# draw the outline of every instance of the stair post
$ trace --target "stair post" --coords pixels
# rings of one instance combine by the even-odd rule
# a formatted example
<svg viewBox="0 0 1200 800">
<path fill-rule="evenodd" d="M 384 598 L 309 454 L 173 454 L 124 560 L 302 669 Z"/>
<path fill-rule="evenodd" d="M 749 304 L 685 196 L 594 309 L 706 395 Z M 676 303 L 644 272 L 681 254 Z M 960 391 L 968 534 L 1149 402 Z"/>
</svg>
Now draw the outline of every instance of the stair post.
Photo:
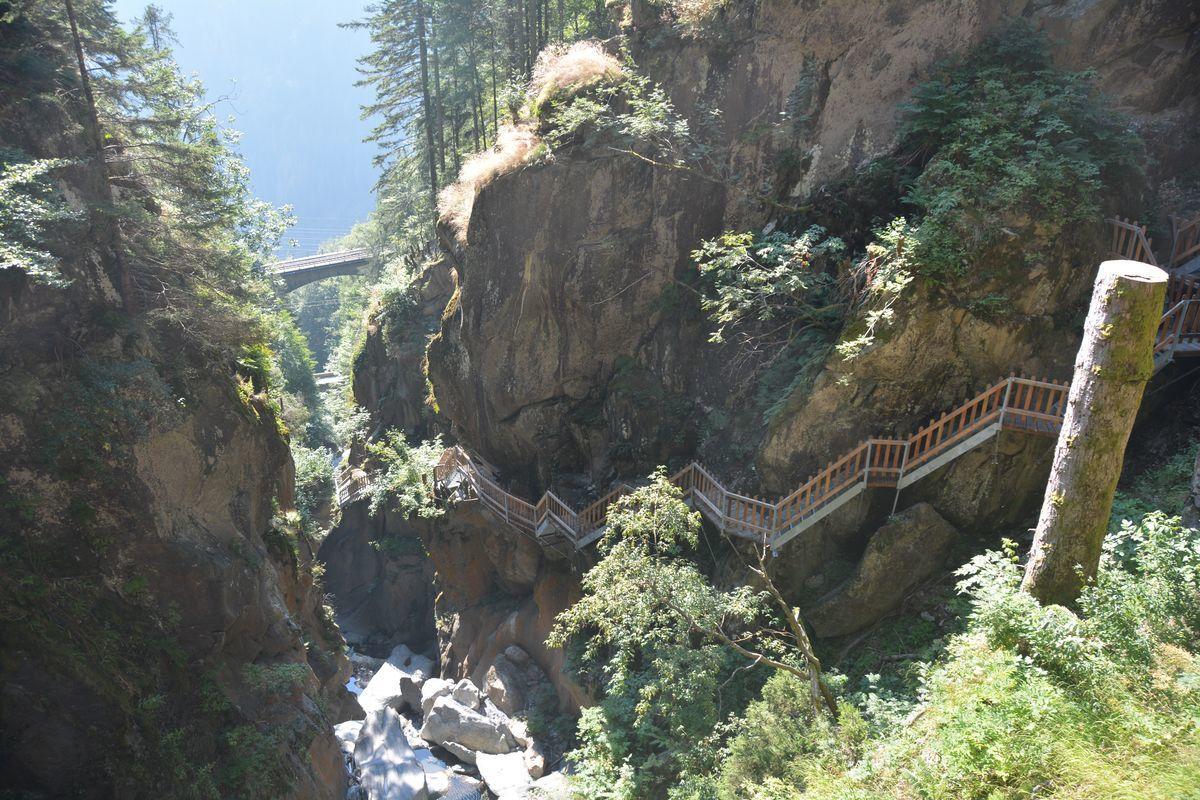
<svg viewBox="0 0 1200 800">
<path fill-rule="evenodd" d="M 897 486 L 890 515 L 894 515 L 898 506 L 898 501 L 902 488 L 902 483 L 907 465 L 907 462 L 910 448 L 911 440 L 906 440 L 905 443 L 900 467 L 897 478 Z"/>
</svg>

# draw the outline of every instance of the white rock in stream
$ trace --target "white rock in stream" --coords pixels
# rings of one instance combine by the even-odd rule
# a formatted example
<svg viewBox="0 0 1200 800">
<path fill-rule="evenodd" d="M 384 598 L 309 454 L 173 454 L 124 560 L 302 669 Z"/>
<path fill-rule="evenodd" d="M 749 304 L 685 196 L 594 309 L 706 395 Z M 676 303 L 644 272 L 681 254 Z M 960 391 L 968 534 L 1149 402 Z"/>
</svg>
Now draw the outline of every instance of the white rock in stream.
<svg viewBox="0 0 1200 800">
<path fill-rule="evenodd" d="M 508 753 L 515 749 L 516 743 L 507 727 L 502 722 L 491 719 L 449 697 L 443 696 L 435 701 L 424 721 L 420 735 L 427 741 L 440 744 L 452 742 L 478 752 L 495 754 Z"/>
<path fill-rule="evenodd" d="M 490 792 L 500 800 L 520 800 L 526 797 L 533 783 L 526 769 L 523 753 L 518 753 L 494 754 L 478 753 L 477 758 L 477 767 Z"/>
<path fill-rule="evenodd" d="M 434 703 L 439 697 L 451 694 L 454 687 L 454 683 L 448 680 L 440 678 L 430 678 L 422 685 L 421 711 L 423 719 L 428 715 Z"/>
<path fill-rule="evenodd" d="M 482 696 L 478 688 L 469 679 L 463 679 L 453 686 L 452 695 L 454 700 L 473 710 L 479 710 L 482 700 Z"/>
<path fill-rule="evenodd" d="M 354 759 L 360 771 L 360 782 L 371 800 L 429 800 L 430 796 L 426 783 L 425 773 L 403 731 L 398 713 L 393 709 L 384 707 L 367 714 L 354 749 Z"/>
<path fill-rule="evenodd" d="M 352 757 L 356 743 L 364 723 L 362 720 L 351 720 L 334 725 L 333 730 L 335 736 L 344 755 Z"/>
<path fill-rule="evenodd" d="M 417 748 L 414 752 L 425 773 L 427 787 L 433 797 L 461 797 L 473 791 L 480 792 L 484 787 L 483 781 L 454 772 L 447 764 L 439 759 L 427 748 Z"/>
<path fill-rule="evenodd" d="M 358 696 L 358 702 L 365 712 L 370 713 L 386 707 L 402 710 L 407 704 L 415 710 L 421 707 L 421 686 L 433 673 L 433 664 L 430 659 L 414 653 L 404 645 L 399 645 L 392 652 L 387 661 L 383 663 L 364 689 Z"/>
</svg>

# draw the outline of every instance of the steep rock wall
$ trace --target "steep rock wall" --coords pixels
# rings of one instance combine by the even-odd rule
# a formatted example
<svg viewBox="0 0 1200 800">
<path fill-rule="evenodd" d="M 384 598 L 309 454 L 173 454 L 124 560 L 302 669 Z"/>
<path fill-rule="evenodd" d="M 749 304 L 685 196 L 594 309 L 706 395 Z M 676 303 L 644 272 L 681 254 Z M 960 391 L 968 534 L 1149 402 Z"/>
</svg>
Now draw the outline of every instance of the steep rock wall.
<svg viewBox="0 0 1200 800">
<path fill-rule="evenodd" d="M 473 210 L 461 262 L 461 296 L 428 354 L 434 394 L 457 435 L 531 490 L 555 483 L 605 484 L 613 475 L 638 476 L 657 463 L 688 456 L 702 434 L 696 398 L 708 409 L 737 404 L 728 352 L 709 346 L 694 294 L 671 286 L 693 274 L 687 255 L 700 241 L 730 227 L 757 227 L 800 210 L 860 238 L 876 212 L 895 206 L 897 197 L 874 197 L 855 184 L 856 170 L 895 147 L 899 105 L 940 60 L 965 50 L 1019 16 L 1047 30 L 1063 65 L 1097 70 L 1099 85 L 1148 129 L 1180 129 L 1197 103 L 1187 77 L 1196 67 L 1196 11 L 1168 1 L 1067 3 L 825 2 L 732 4 L 699 36 L 680 36 L 654 4 L 631 0 L 622 29 L 637 65 L 663 86 L 719 163 L 705 165 L 709 179 L 670 172 L 601 148 L 564 151 L 554 163 L 521 169 L 482 188 Z M 911 300 L 888 345 L 848 366 L 831 358 L 812 392 L 806 387 L 785 401 L 760 447 L 741 442 L 761 474 L 743 476 L 747 489 L 782 490 L 865 434 L 904 429 L 1012 370 L 1060 374 L 1071 358 L 1075 308 L 1097 258 L 1102 231 L 1085 229 L 1044 265 L 986 277 L 957 299 L 925 293 Z M 998 321 L 967 302 L 1001 287 L 1013 294 L 1011 315 Z M 626 369 L 633 376 L 628 403 L 614 390 Z"/>
<path fill-rule="evenodd" d="M 0 776 L 0 786 L 43 796 L 144 796 L 152 784 L 169 793 L 176 782 L 266 788 L 296 798 L 339 798 L 345 778 L 329 725 L 353 712 L 343 684 L 348 672 L 341 636 L 321 608 L 322 592 L 314 585 L 312 544 L 273 522 L 274 506 L 290 507 L 293 475 L 290 454 L 263 399 L 241 400 L 227 381 L 199 380 L 174 399 L 155 365 L 166 361 L 149 337 L 126 334 L 119 339 L 98 341 L 66 365 L 17 356 L 9 363 L 0 418 L 0 495 L 5 560 L 0 568 Z M 113 428 L 93 427 L 126 412 L 136 418 Z"/>
<path fill-rule="evenodd" d="M 692 349 L 700 336 L 694 319 L 680 313 L 676 282 L 688 268 L 690 248 L 719 220 L 720 192 L 693 176 L 623 156 L 579 154 L 503 176 L 481 190 L 473 208 L 467 244 L 459 265 L 461 289 L 429 351 L 429 373 L 440 410 L 452 422 L 455 435 L 501 467 L 521 474 L 530 486 L 545 484 L 553 473 L 578 472 L 600 480 L 611 476 L 613 460 L 638 463 L 660 462 L 688 448 L 680 435 L 690 403 Z M 653 405 L 646 408 L 630 407 L 632 394 Z"/>
</svg>

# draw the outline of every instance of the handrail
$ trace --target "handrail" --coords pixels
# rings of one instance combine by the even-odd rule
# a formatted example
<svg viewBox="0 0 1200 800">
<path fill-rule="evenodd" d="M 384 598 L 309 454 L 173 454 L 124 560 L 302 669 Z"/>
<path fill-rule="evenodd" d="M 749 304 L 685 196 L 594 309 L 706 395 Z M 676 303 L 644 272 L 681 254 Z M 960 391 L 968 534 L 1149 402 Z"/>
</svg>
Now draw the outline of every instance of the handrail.
<svg viewBox="0 0 1200 800">
<path fill-rule="evenodd" d="M 906 438 L 868 438 L 824 467 L 787 495 L 771 501 L 730 491 L 697 462 L 691 462 L 669 478 L 700 512 L 724 532 L 775 546 L 865 488 L 901 488 L 1002 429 L 1053 435 L 1061 428 L 1070 387 L 1066 383 L 1012 375 L 988 387 L 960 405 L 920 427 Z M 508 492 L 490 475 L 492 468 L 457 445 L 444 451 L 433 471 L 435 490 L 460 472 L 482 503 L 518 530 L 541 538 L 547 524 L 579 548 L 596 539 L 595 532 L 605 526 L 610 505 L 633 489 L 624 483 L 577 512 L 550 490 L 534 504 Z M 1164 352 L 1170 360 L 1181 343 L 1193 344 L 1200 352 L 1200 283 L 1172 276 L 1168 285 L 1168 308 L 1161 319 L 1155 342 L 1156 358 Z"/>
<path fill-rule="evenodd" d="M 1113 227 L 1113 236 L 1110 248 L 1111 254 L 1119 258 L 1137 261 L 1158 266 L 1152 247 L 1152 241 L 1146 235 L 1146 225 L 1139 226 L 1131 221 L 1118 217 L 1105 220 Z"/>
<path fill-rule="evenodd" d="M 1173 218 L 1174 227 L 1172 249 L 1168 263 L 1168 267 L 1174 269 L 1189 261 L 1194 257 L 1200 254 L 1200 213 L 1190 220 L 1181 223 Z"/>
</svg>

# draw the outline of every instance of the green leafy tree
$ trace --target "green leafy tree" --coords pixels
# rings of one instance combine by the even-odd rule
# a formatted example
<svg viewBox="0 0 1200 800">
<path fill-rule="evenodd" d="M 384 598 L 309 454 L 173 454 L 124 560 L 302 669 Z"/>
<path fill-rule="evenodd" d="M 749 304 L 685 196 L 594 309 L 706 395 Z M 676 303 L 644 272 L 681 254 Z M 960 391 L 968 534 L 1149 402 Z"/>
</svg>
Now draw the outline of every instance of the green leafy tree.
<svg viewBox="0 0 1200 800">
<path fill-rule="evenodd" d="M 836 707 L 797 613 L 785 602 L 765 571 L 765 551 L 752 569 L 767 588 L 762 592 L 745 585 L 727 590 L 715 589 L 688 555 L 699 543 L 701 518 L 684 504 L 680 491 L 660 469 L 648 485 L 619 500 L 609 511 L 606 534 L 598 546 L 603 558 L 583 576 L 583 598 L 560 615 L 548 642 L 554 647 L 579 642 L 578 667 L 598 681 L 603 691 L 599 704 L 584 711 L 579 724 L 580 747 L 575 753 L 583 782 L 604 796 L 636 798 L 655 796 L 684 774 L 708 771 L 716 744 L 716 727 L 745 686 L 739 679 L 751 666 L 769 666 L 797 677 L 808 687 L 810 706 L 816 714 L 836 712 Z"/>
<path fill-rule="evenodd" d="M 370 510 L 373 515 L 384 509 L 400 513 L 406 517 L 414 515 L 427 518 L 440 516 L 441 510 L 434 501 L 428 479 L 444 450 L 440 438 L 413 446 L 408 443 L 402 431 L 389 428 L 380 440 L 366 444 L 368 451 L 381 467 L 372 484 Z"/>
<path fill-rule="evenodd" d="M 1106 189 L 1133 170 L 1143 148 L 1126 123 L 1100 100 L 1088 73 L 1074 73 L 1055 67 L 1043 36 L 1020 22 L 990 39 L 968 56 L 945 65 L 930 81 L 918 87 L 906 109 L 901 131 L 902 146 L 908 160 L 920 168 L 905 199 L 920 212 L 915 258 L 926 278 L 947 280 L 976 268 L 979 255 L 1012 235 L 1005 227 L 1033 222 L 1044 232 L 1040 239 L 1052 240 L 1075 224 L 1095 221 Z"/>
</svg>

